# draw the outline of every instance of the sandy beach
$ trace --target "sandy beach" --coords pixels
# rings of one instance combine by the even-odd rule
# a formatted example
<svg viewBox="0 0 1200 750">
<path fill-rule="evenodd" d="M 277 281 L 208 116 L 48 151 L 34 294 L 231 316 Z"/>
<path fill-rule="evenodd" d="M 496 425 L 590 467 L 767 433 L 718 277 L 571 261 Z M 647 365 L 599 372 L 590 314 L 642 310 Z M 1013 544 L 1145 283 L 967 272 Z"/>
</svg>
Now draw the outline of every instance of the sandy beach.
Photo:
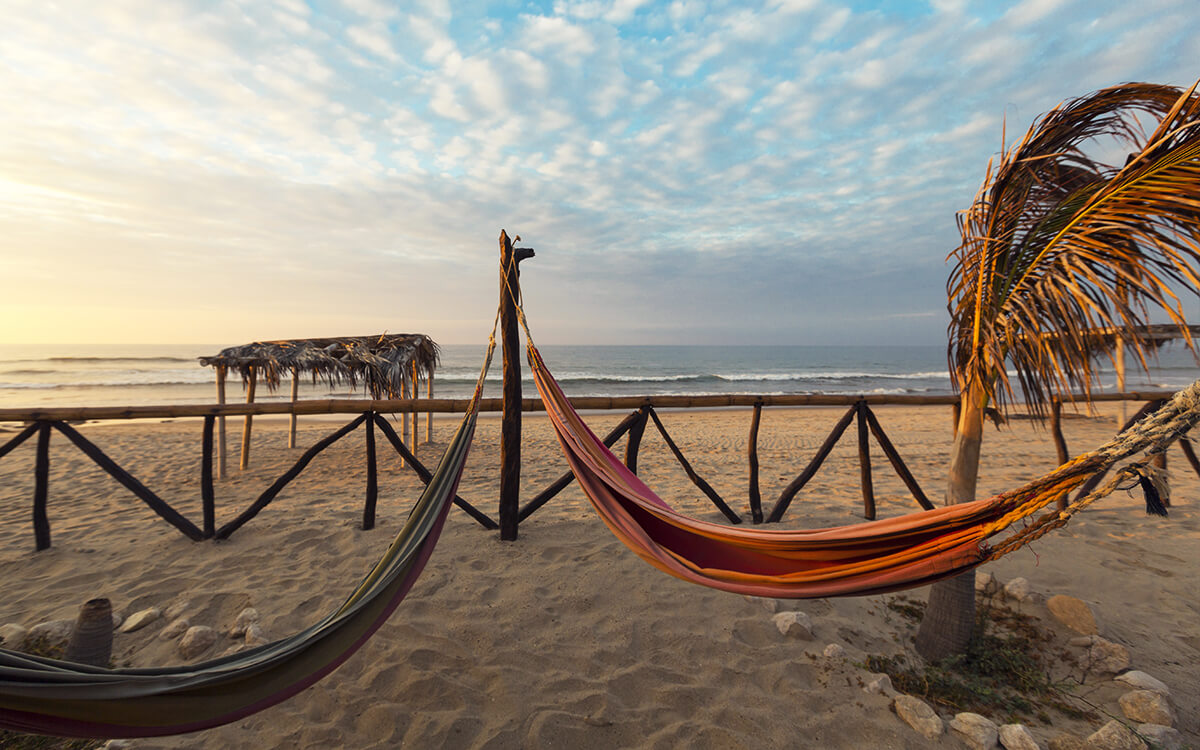
<svg viewBox="0 0 1200 750">
<path fill-rule="evenodd" d="M 495 748 L 590 748 L 963 747 L 953 732 L 931 742 L 893 713 L 888 695 L 865 692 L 867 655 L 910 651 L 914 624 L 886 606 L 896 595 L 825 600 L 764 602 L 684 583 L 648 567 L 612 537 L 574 484 L 521 526 L 519 541 L 506 544 L 455 509 L 425 573 L 387 625 L 339 670 L 291 700 L 228 726 L 190 735 L 130 741 L 134 748 L 394 747 Z M 338 605 L 391 539 L 422 485 L 382 443 L 377 529 L 360 530 L 365 480 L 362 432 L 356 432 L 320 456 L 266 510 L 226 541 L 191 543 L 62 439 L 53 437 L 49 500 L 53 548 L 35 553 L 31 521 L 34 440 L 0 460 L 0 566 L 4 587 L 0 623 L 33 624 L 74 617 L 85 599 L 106 595 L 121 614 L 176 605 L 192 622 L 226 631 L 243 608 L 255 607 L 270 640 L 296 632 Z M 1140 495 L 1118 492 L 1074 520 L 1067 528 L 984 569 L 1004 582 L 1022 576 L 1041 597 L 1068 593 L 1091 606 L 1103 637 L 1128 648 L 1134 668 L 1166 683 L 1184 742 L 1200 746 L 1200 629 L 1199 482 L 1177 449 L 1171 449 L 1172 505 L 1169 519 L 1146 517 Z M 84 425 L 84 433 L 147 485 L 198 523 L 201 425 L 192 422 Z M 663 413 L 664 422 L 698 472 L 746 518 L 748 410 Z M 843 409 L 766 409 L 759 438 L 762 495 L 767 508 L 810 459 Z M 950 444 L 949 408 L 878 407 L 877 417 L 930 497 L 940 502 Z M 1054 467 L 1056 451 L 1048 433 L 1029 420 L 1014 420 L 1003 429 L 986 431 L 979 495 L 1001 492 Z M 853 430 L 784 517 L 791 527 L 842 525 L 862 519 Z M 301 455 L 286 446 L 286 421 L 257 419 L 251 467 L 217 483 L 217 524 L 230 520 Z M 653 431 L 647 430 L 638 471 L 663 497 L 687 514 L 721 520 Z M 1041 746 L 1063 731 L 1084 738 L 1115 716 L 1127 685 L 1090 676 L 1073 691 L 1096 708 L 1094 719 L 1025 720 Z M 499 418 L 484 417 L 459 493 L 494 517 L 498 484 Z M 530 498 L 566 469 L 544 416 L 525 416 L 522 497 Z M 163 618 L 136 632 L 115 634 L 114 662 L 135 667 L 179 663 L 175 641 L 158 637 L 167 622 Z M 880 518 L 910 512 L 917 507 L 876 446 L 871 446 Z M 1117 427 L 1116 406 L 1102 406 L 1099 416 L 1068 419 L 1064 427 L 1073 454 L 1107 441 Z M 813 621 L 814 640 L 784 637 L 772 621 L 772 608 L 805 611 Z M 1053 648 L 1069 649 L 1072 636 L 1037 598 L 1014 604 L 1056 634 Z M 431 465 L 455 424 L 442 418 L 419 456 Z M 301 449 L 336 428 L 338 422 L 301 420 Z M 625 415 L 597 413 L 587 420 L 601 435 Z M 214 657 L 234 643 L 224 638 L 199 658 Z M 827 645 L 840 644 L 845 657 L 826 656 Z M 231 450 L 241 422 L 230 419 Z M 925 589 L 906 594 L 923 602 Z"/>
</svg>

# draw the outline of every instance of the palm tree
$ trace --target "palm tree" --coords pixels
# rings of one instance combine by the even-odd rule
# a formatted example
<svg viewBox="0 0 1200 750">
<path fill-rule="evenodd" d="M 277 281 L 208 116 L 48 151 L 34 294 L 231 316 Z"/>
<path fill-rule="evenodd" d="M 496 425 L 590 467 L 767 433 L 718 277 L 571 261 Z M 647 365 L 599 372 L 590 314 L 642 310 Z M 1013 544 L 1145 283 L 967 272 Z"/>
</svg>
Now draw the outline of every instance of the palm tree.
<svg viewBox="0 0 1200 750">
<path fill-rule="evenodd" d="M 1135 83 L 1104 89 L 1066 103 L 1035 121 L 1023 138 L 989 164 L 984 182 L 971 207 L 958 216 L 961 238 L 948 284 L 950 370 L 962 404 L 951 460 L 947 504 L 974 500 L 985 413 L 990 405 L 1002 409 L 1017 395 L 1008 373 L 1014 371 L 1023 397 L 1032 410 L 1043 415 L 1053 396 L 1079 388 L 1088 393 L 1097 376 L 1095 338 L 1086 335 L 1090 329 L 1112 327 L 1122 331 L 1126 344 L 1144 365 L 1151 345 L 1139 331 L 1154 311 L 1163 311 L 1194 349 L 1176 290 L 1198 287 L 1197 268 L 1200 263 L 1200 102 L 1195 85 L 1185 91 L 1169 86 Z M 916 641 L 918 652 L 931 661 L 965 650 L 975 618 L 972 573 L 935 584 Z M 1106 164 L 1088 154 L 1117 148 L 1129 153 L 1120 166 Z M 1144 119 L 1154 126 L 1148 137 L 1142 126 Z"/>
</svg>

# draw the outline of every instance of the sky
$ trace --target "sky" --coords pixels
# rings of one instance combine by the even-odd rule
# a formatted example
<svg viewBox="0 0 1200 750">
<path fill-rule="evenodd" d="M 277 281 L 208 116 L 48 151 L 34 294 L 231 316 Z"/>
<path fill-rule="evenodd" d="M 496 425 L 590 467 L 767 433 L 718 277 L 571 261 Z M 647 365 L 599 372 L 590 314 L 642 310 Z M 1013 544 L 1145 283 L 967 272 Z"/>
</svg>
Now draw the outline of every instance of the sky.
<svg viewBox="0 0 1200 750">
<path fill-rule="evenodd" d="M 969 205 L 1002 142 L 1066 99 L 1129 80 L 1189 86 L 1200 74 L 1200 17 L 1193 0 L 868 1 L 772 0 L 763 3 L 625 0 L 510 3 L 263 0 L 0 0 L 0 343 L 202 343 L 232 345 L 267 339 L 420 332 L 443 344 L 483 343 L 496 313 L 500 229 L 538 253 L 522 265 L 522 290 L 534 338 L 544 344 L 943 344 L 946 338 L 946 257 L 958 244 L 955 214 Z"/>
</svg>

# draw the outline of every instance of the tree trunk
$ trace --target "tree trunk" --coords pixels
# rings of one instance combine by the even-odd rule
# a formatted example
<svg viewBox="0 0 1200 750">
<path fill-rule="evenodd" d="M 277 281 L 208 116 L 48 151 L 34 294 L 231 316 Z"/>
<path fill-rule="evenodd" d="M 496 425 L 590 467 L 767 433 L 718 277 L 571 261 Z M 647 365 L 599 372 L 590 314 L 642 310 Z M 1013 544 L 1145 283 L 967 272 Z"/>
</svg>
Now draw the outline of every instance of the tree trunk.
<svg viewBox="0 0 1200 750">
<path fill-rule="evenodd" d="M 927 607 L 915 640 L 916 649 L 927 661 L 936 661 L 964 652 L 971 638 L 975 619 L 974 571 L 970 571 L 932 585 Z M 986 405 L 977 387 L 973 385 L 964 390 L 961 414 L 953 447 L 946 501 L 946 505 L 974 501 L 976 491 L 984 415 Z"/>
</svg>

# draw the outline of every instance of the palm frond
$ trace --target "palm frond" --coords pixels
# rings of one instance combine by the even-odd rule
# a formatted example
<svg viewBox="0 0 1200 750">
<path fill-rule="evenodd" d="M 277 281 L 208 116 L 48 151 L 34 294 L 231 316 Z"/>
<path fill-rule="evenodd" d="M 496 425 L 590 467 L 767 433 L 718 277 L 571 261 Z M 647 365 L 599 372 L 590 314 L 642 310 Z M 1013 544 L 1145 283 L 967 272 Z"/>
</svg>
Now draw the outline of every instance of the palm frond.
<svg viewBox="0 0 1200 750">
<path fill-rule="evenodd" d="M 949 357 L 956 388 L 976 382 L 986 397 L 1002 405 L 1016 395 L 1008 373 L 1011 366 L 1025 398 L 1033 409 L 1041 411 L 1054 393 L 1077 389 L 1089 392 L 1096 379 L 1096 347 L 1111 339 L 1091 335 L 1096 328 L 1117 328 L 1127 331 L 1126 341 L 1144 367 L 1151 342 L 1142 332 L 1152 310 L 1163 310 L 1194 349 L 1175 289 L 1200 287 L 1200 100 L 1193 86 L 1185 91 L 1169 86 L 1134 83 L 1106 89 L 1066 103 L 1040 118 L 988 171 L 972 206 L 958 216 L 962 243 L 950 257 L 955 261 L 947 287 L 951 315 Z M 1086 147 L 1108 136 L 1132 152 L 1122 166 L 1104 164 L 1087 155 Z M 1140 126 L 1142 117 L 1153 117 L 1155 127 L 1148 136 Z"/>
</svg>

